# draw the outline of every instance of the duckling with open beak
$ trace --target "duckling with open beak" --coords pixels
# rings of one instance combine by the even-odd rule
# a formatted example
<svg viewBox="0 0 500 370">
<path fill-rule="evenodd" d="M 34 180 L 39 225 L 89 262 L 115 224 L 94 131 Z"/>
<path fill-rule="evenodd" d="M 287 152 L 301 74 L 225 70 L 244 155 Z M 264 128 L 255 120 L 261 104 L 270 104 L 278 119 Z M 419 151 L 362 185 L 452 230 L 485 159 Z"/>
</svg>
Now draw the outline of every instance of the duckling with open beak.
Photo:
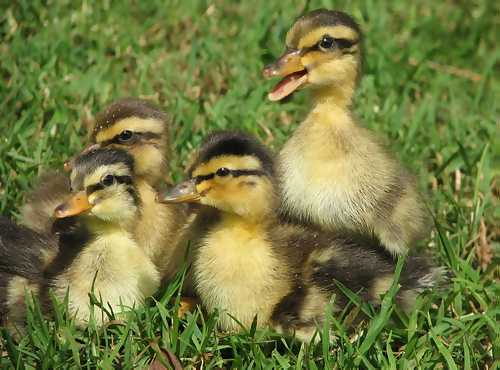
<svg viewBox="0 0 500 370">
<path fill-rule="evenodd" d="M 379 238 L 386 249 L 394 255 L 405 254 L 428 235 L 430 222 L 425 203 L 417 189 L 415 179 L 383 145 L 374 134 L 357 123 L 352 112 L 353 97 L 361 74 L 362 54 L 362 34 L 359 26 L 348 14 L 338 11 L 319 9 L 300 17 L 286 34 L 286 53 L 275 62 L 265 67 L 263 73 L 266 78 L 283 77 L 282 81 L 267 95 L 271 101 L 278 101 L 301 89 L 310 89 L 313 99 L 313 108 L 284 146 L 279 155 L 278 168 L 282 196 L 281 211 L 287 218 L 316 225 L 326 230 L 345 228 L 366 233 L 373 233 Z"/>
</svg>

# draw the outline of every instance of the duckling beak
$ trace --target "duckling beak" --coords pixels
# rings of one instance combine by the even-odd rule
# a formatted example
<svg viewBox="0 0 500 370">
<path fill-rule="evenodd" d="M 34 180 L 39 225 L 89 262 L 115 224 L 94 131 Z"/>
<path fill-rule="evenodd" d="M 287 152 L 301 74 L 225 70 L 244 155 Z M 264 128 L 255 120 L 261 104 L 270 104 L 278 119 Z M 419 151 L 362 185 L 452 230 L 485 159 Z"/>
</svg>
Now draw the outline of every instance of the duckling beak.
<svg viewBox="0 0 500 370">
<path fill-rule="evenodd" d="M 266 66 L 263 71 L 264 78 L 284 77 L 267 96 L 272 101 L 277 101 L 282 99 L 291 94 L 301 86 L 307 82 L 307 71 L 301 60 L 301 51 L 297 49 L 293 49 L 286 52 L 273 63 Z"/>
<path fill-rule="evenodd" d="M 157 201 L 163 203 L 187 203 L 196 202 L 200 200 L 200 195 L 196 188 L 196 183 L 194 179 L 182 182 L 170 190 L 162 193 L 157 196 Z"/>
<path fill-rule="evenodd" d="M 65 172 L 71 172 L 74 166 L 74 162 L 77 156 L 83 155 L 88 153 L 101 147 L 101 145 L 99 144 L 91 144 L 83 149 L 78 155 L 64 162 L 64 163 L 63 167 Z"/>
<path fill-rule="evenodd" d="M 67 201 L 59 205 L 54 211 L 54 217 L 59 219 L 68 217 L 78 215 L 90 209 L 93 206 L 89 203 L 87 195 L 85 191 L 81 191 L 77 193 Z"/>
</svg>

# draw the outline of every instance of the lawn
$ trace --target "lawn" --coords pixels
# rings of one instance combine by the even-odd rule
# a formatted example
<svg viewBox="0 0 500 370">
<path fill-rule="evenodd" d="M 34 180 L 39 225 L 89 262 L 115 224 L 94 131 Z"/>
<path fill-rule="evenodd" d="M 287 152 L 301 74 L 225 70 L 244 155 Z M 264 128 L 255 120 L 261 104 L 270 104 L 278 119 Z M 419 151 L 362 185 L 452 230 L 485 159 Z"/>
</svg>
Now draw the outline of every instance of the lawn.
<svg viewBox="0 0 500 370">
<path fill-rule="evenodd" d="M 499 155 L 494 138 L 498 137 L 499 93 L 497 52 L 499 13 L 494 1 L 315 1 L 308 3 L 308 8 L 329 7 L 347 11 L 358 19 L 366 36 L 364 74 L 356 100 L 356 114 L 364 124 L 380 134 L 401 160 L 418 175 L 420 188 L 427 193 L 428 204 L 435 217 L 436 229 L 424 243 L 453 275 L 449 289 L 427 294 L 418 300 L 417 309 L 407 316 L 392 307 L 389 294 L 381 310 L 353 302 L 347 311 L 329 318 L 337 336 L 331 344 L 325 340 L 311 346 L 301 346 L 297 340 L 250 328 L 238 335 L 228 336 L 215 330 L 216 315 L 203 316 L 198 311 L 179 321 L 174 304 L 168 302 L 179 295 L 178 283 L 165 288 L 148 307 L 138 309 L 125 319 L 118 318 L 105 328 L 76 329 L 64 312 L 64 305 L 59 305 L 53 322 L 44 321 L 36 307 L 31 308 L 27 333 L 17 345 L 2 328 L 0 340 L 0 368 L 141 368 L 156 360 L 157 365 L 216 368 L 226 367 L 249 368 L 493 368 L 500 351 L 498 262 L 499 238 Z M 64 160 L 81 149 L 85 141 L 85 126 L 104 105 L 121 96 L 138 96 L 156 101 L 171 116 L 175 157 L 172 162 L 173 178 L 180 181 L 184 165 L 205 134 L 215 129 L 238 128 L 255 134 L 272 147 L 278 150 L 307 112 L 307 94 L 301 92 L 284 104 L 273 104 L 265 98 L 273 83 L 262 80 L 261 67 L 282 52 L 285 32 L 305 6 L 305 1 L 198 1 L 194 0 L 114 1 L 35 1 L 3 2 L 0 18 L 0 128 L 0 212 L 15 218 L 25 193 L 44 169 L 61 167 Z M 371 318 L 350 332 L 342 325 L 353 311 L 363 309 Z"/>
</svg>

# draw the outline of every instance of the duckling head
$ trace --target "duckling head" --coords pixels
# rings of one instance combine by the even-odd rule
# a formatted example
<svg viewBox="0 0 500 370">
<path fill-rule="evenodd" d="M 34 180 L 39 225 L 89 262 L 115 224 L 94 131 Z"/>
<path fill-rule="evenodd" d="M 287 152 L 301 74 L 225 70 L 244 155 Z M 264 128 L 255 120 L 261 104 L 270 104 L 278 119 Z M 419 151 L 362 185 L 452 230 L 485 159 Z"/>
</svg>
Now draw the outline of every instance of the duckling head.
<svg viewBox="0 0 500 370">
<path fill-rule="evenodd" d="M 242 217 L 255 219 L 265 216 L 274 209 L 275 198 L 273 183 L 273 157 L 265 147 L 251 136 L 238 132 L 226 132 L 213 133 L 205 139 L 192 166 L 188 172 L 190 179 L 178 185 L 171 190 L 159 196 L 159 201 L 169 203 L 193 202 L 212 207 L 224 212 L 234 214 Z"/>
<path fill-rule="evenodd" d="M 145 177 L 150 183 L 155 184 L 166 175 L 168 168 L 168 159 L 170 147 L 167 117 L 163 112 L 149 102 L 140 99 L 130 98 L 125 98 L 112 103 L 96 116 L 96 122 L 91 135 L 92 144 L 83 150 L 83 154 L 99 148 L 109 147 L 123 149 L 130 153 L 134 159 L 136 176 Z M 65 168 L 70 171 L 74 164 L 74 160 L 70 160 L 65 163 Z"/>
<path fill-rule="evenodd" d="M 350 100 L 357 83 L 361 65 L 361 31 L 356 22 L 348 15 L 340 11 L 318 9 L 300 17 L 288 32 L 286 38 L 286 51 L 278 60 L 264 68 L 263 73 L 266 78 L 283 77 L 280 83 L 269 93 L 268 98 L 272 101 L 278 101 L 291 94 L 299 88 L 310 87 L 320 95 L 341 92 Z"/>
<path fill-rule="evenodd" d="M 135 219 L 140 209 L 140 199 L 133 182 L 134 170 L 134 159 L 128 152 L 114 148 L 101 148 L 92 150 L 82 154 L 74 160 L 70 178 L 72 194 L 71 198 L 57 207 L 54 213 L 54 217 L 59 219 L 76 216 L 96 218 L 107 223 L 127 225 Z"/>
</svg>

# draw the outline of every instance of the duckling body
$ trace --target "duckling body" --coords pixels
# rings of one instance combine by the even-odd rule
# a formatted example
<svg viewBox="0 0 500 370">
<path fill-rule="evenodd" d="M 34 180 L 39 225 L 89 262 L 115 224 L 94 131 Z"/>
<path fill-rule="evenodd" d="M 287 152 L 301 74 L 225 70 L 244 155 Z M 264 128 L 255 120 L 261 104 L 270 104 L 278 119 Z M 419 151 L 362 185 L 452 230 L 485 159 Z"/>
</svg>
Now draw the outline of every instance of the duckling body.
<svg viewBox="0 0 500 370">
<path fill-rule="evenodd" d="M 156 203 L 154 187 L 159 181 L 168 177 L 170 150 L 169 125 L 166 115 L 155 106 L 141 99 L 127 98 L 115 101 L 96 115 L 96 121 L 90 137 L 92 143 L 82 152 L 84 153 L 101 148 L 115 148 L 127 151 L 134 159 L 136 185 L 143 203 L 133 233 L 135 239 L 155 265 L 165 280 L 170 279 L 175 273 L 183 261 L 186 244 L 178 242 L 186 231 L 187 216 L 183 206 Z M 36 187 L 21 210 L 23 224 L 44 233 L 50 233 L 53 220 L 52 216 L 55 206 L 65 201 L 70 196 L 69 179 L 60 173 L 58 176 L 44 176 Z M 67 162 L 67 168 L 71 168 L 76 158 Z M 49 263 L 54 256 L 50 256 L 46 259 Z"/>
<path fill-rule="evenodd" d="M 57 250 L 57 240 L 53 237 L 41 234 L 22 226 L 17 225 L 11 220 L 4 217 L 0 217 L 0 325 L 14 324 L 15 325 L 21 325 L 24 318 L 25 306 L 24 302 L 25 292 L 33 292 L 37 293 L 40 285 L 43 279 L 42 268 L 43 252 L 48 251 Z"/>
<path fill-rule="evenodd" d="M 210 311 L 221 309 L 226 312 L 221 317 L 220 326 L 226 330 L 234 331 L 240 328 L 238 323 L 227 314 L 231 314 L 239 320 L 241 324 L 249 327 L 257 312 L 259 324 L 264 324 L 269 322 L 276 304 L 291 288 L 289 273 L 281 261 L 280 256 L 269 243 L 266 239 L 267 235 L 262 225 L 249 223 L 245 220 L 231 215 L 223 215 L 219 223 L 211 229 L 196 252 L 195 260 L 193 268 L 195 287 L 197 292 L 205 307 Z"/>
<path fill-rule="evenodd" d="M 124 229 L 116 226 L 101 225 L 93 224 L 93 235 L 89 235 L 90 240 L 86 243 L 72 261 L 67 264 L 63 269 L 49 272 L 47 284 L 62 302 L 68 292 L 69 312 L 76 315 L 77 322 L 84 323 L 89 320 L 90 314 L 89 293 L 93 291 L 97 299 L 101 299 L 109 310 L 108 304 L 114 312 L 120 312 L 142 304 L 145 298 L 154 294 L 159 285 L 160 276 L 154 265 L 134 239 L 131 233 Z M 98 323 L 105 321 L 106 317 L 96 313 L 95 318 Z M 70 249 L 76 246 L 65 246 Z"/>
<path fill-rule="evenodd" d="M 181 205 L 163 204 L 156 201 L 156 191 L 148 182 L 140 178 L 136 182 L 138 192 L 142 201 L 141 213 L 138 218 L 134 231 L 134 238 L 144 251 L 147 256 L 152 260 L 159 271 L 163 280 L 171 280 L 184 260 L 186 249 L 188 242 L 183 239 L 188 231 L 189 222 L 185 207 Z"/>
<path fill-rule="evenodd" d="M 428 221 L 424 206 L 416 189 L 414 180 L 381 145 L 368 130 L 356 124 L 351 117 L 340 109 L 333 109 L 329 103 L 318 104 L 285 145 L 280 153 L 278 170 L 281 181 L 283 213 L 294 219 L 320 226 L 328 230 L 343 228 L 376 234 L 388 250 L 395 254 L 402 252 L 426 236 Z"/>
<path fill-rule="evenodd" d="M 19 247 L 30 252 L 29 274 L 21 274 L 23 262 L 17 262 L 13 271 L 6 263 L 0 263 L 0 274 L 11 274 L 15 277 L 0 275 L 2 279 L 6 278 L 7 289 L 5 296 L 0 298 L 9 313 L 19 322 L 19 315 L 14 315 L 17 302 L 23 302 L 25 289 L 38 296 L 46 310 L 50 309 L 50 289 L 61 302 L 68 295 L 69 314 L 75 316 L 77 324 L 84 325 L 92 315 L 89 294 L 94 293 L 95 297 L 102 302 L 105 309 L 112 308 L 115 313 L 120 313 L 140 304 L 159 287 L 160 275 L 153 263 L 134 237 L 135 221 L 141 210 L 141 199 L 133 180 L 133 158 L 124 151 L 108 148 L 91 151 L 77 158 L 71 176 L 73 192 L 70 198 L 56 208 L 55 235 L 46 236 L 16 225 L 11 225 L 10 229 L 0 228 L 0 237 L 9 236 L 1 255 L 16 261 L 16 240 L 20 242 Z M 103 312 L 96 312 L 94 317 L 97 324 L 105 322 L 108 318 Z M 43 251 L 56 248 L 57 252 L 47 263 Z M 0 286 L 6 285 L 4 280 Z"/>
<path fill-rule="evenodd" d="M 351 232 L 339 231 L 335 233 L 283 222 L 277 213 L 278 203 L 271 155 L 252 138 L 240 133 L 224 132 L 208 137 L 190 173 L 191 179 L 181 184 L 163 197 L 164 202 L 193 201 L 215 209 L 218 216 L 211 218 L 207 233 L 196 250 L 193 268 L 195 287 L 205 307 L 210 311 L 222 311 L 219 324 L 223 330 L 234 331 L 240 328 L 238 321 L 248 327 L 257 314 L 259 326 L 271 326 L 278 330 L 296 334 L 300 340 L 310 340 L 318 323 L 322 322 L 326 306 L 334 293 L 342 297 L 334 302 L 338 308 L 345 305 L 347 300 L 338 289 L 335 279 L 362 296 L 366 300 L 378 304 L 380 296 L 390 287 L 395 266 L 392 256 L 384 251 L 375 239 Z M 410 307 L 416 294 L 423 289 L 431 286 L 439 280 L 439 269 L 434 269 L 425 260 L 416 258 L 417 268 L 408 268 L 403 272 L 398 299 L 404 308 Z"/>
<path fill-rule="evenodd" d="M 351 106 L 361 67 L 361 31 L 353 19 L 345 13 L 320 9 L 305 15 L 297 20 L 287 35 L 287 52 L 276 62 L 266 67 L 264 71 L 266 77 L 284 76 L 283 81 L 268 95 L 271 100 L 279 100 L 299 89 L 308 87 L 312 90 L 313 102 L 312 110 L 284 146 L 279 156 L 278 169 L 282 192 L 281 210 L 286 218 L 314 224 L 326 230 L 344 228 L 365 233 L 374 233 L 388 251 L 395 255 L 404 254 L 426 235 L 429 229 L 429 217 L 414 180 L 373 133 L 359 125 L 353 117 Z"/>
<path fill-rule="evenodd" d="M 76 216 L 79 220 L 78 230 L 71 230 L 70 234 L 80 234 L 80 250 L 76 253 L 69 248 L 76 249 L 74 245 L 64 245 L 60 247 L 68 254 L 49 269 L 49 286 L 53 286 L 57 296 L 62 299 L 68 289 L 70 312 L 76 313 L 78 321 L 84 323 L 90 316 L 88 294 L 93 291 L 96 297 L 102 299 L 105 307 L 109 306 L 116 312 L 121 312 L 143 302 L 145 298 L 153 294 L 159 286 L 160 274 L 142 246 L 138 244 L 134 236 L 136 218 L 141 214 L 143 204 L 137 185 L 134 181 L 134 160 L 126 151 L 110 148 L 92 150 L 82 155 L 75 160 L 71 176 L 72 189 L 76 192 L 71 199 L 56 209 L 55 216 L 59 219 Z M 103 315 L 96 315 L 96 321 L 101 322 L 107 318 Z M 63 244 L 69 237 L 65 234 L 61 239 Z M 73 239 L 69 238 L 70 243 L 74 243 Z"/>
</svg>

